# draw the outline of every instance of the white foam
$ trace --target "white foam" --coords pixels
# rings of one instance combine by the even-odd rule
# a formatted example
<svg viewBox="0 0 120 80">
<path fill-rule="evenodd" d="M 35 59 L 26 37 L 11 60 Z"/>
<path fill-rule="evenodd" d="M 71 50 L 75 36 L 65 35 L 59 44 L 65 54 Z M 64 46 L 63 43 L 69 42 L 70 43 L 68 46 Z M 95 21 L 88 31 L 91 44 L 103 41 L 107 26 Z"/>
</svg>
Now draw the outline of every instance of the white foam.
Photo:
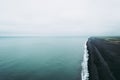
<svg viewBox="0 0 120 80">
<path fill-rule="evenodd" d="M 87 49 L 86 42 L 85 43 L 84 48 L 84 52 L 82 65 L 82 70 L 81 74 L 82 80 L 89 80 L 88 77 L 89 77 L 88 68 L 88 55 L 89 57 Z"/>
</svg>

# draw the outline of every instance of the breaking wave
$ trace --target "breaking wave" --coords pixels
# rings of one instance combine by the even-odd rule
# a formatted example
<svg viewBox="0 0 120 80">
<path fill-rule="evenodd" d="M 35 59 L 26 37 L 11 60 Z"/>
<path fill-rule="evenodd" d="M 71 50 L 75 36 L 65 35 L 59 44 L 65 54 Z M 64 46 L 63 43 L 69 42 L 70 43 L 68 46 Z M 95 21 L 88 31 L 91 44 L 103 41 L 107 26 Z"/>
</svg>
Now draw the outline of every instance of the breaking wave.
<svg viewBox="0 0 120 80">
<path fill-rule="evenodd" d="M 89 78 L 88 67 L 88 55 L 89 57 L 87 49 L 86 42 L 85 43 L 84 48 L 84 52 L 82 65 L 82 70 L 81 74 L 82 80 L 89 80 L 89 79 L 88 76 Z"/>
</svg>

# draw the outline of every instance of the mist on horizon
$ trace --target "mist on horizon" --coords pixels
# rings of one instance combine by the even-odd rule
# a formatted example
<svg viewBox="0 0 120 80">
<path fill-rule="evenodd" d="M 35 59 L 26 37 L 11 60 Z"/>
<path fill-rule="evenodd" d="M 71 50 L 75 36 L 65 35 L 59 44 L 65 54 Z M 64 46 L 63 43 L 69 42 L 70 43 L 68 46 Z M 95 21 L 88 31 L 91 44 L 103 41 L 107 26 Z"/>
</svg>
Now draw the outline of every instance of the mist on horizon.
<svg viewBox="0 0 120 80">
<path fill-rule="evenodd" d="M 29 36 L 31 35 L 36 36 L 34 35 L 43 36 L 90 36 L 99 35 L 112 36 L 112 35 L 116 36 L 120 35 L 120 31 L 119 33 L 120 27 L 120 10 L 119 12 L 120 6 L 120 1 L 118 0 L 99 0 L 101 1 L 87 0 L 43 0 L 45 1 L 37 0 L 29 0 L 31 1 L 25 0 L 19 0 L 21 1 L 15 0 L 1 0 L 0 3 L 0 28 L 0 36 Z"/>
</svg>

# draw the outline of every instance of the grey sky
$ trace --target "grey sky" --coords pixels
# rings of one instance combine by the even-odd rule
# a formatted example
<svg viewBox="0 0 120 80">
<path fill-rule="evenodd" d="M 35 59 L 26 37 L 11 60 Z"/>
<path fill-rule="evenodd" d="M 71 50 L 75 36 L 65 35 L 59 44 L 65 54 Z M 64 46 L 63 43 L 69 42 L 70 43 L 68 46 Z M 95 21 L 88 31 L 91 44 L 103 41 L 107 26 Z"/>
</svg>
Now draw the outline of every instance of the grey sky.
<svg viewBox="0 0 120 80">
<path fill-rule="evenodd" d="M 24 34 L 30 34 L 49 35 L 91 35 L 95 34 L 100 35 L 104 34 L 111 35 L 111 34 L 118 35 L 120 34 L 119 29 L 120 31 L 120 0 L 0 0 L 0 35 L 5 35 Z"/>
</svg>

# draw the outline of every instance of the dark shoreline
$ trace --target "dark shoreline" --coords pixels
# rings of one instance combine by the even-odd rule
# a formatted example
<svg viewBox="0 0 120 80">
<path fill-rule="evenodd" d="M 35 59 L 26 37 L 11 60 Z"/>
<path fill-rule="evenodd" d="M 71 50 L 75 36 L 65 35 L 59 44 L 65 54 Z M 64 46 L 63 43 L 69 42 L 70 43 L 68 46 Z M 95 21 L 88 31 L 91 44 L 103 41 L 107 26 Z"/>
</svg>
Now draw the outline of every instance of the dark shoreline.
<svg viewBox="0 0 120 80">
<path fill-rule="evenodd" d="M 87 47 L 89 56 L 88 65 L 89 76 L 89 80 L 120 80 L 120 42 L 119 44 L 120 38 L 118 37 L 116 38 L 117 40 L 115 41 L 115 37 L 112 38 L 111 36 L 109 40 L 106 40 L 109 38 L 102 38 L 92 37 L 88 39 L 87 43 Z M 114 41 L 112 41 L 113 39 Z"/>
</svg>

